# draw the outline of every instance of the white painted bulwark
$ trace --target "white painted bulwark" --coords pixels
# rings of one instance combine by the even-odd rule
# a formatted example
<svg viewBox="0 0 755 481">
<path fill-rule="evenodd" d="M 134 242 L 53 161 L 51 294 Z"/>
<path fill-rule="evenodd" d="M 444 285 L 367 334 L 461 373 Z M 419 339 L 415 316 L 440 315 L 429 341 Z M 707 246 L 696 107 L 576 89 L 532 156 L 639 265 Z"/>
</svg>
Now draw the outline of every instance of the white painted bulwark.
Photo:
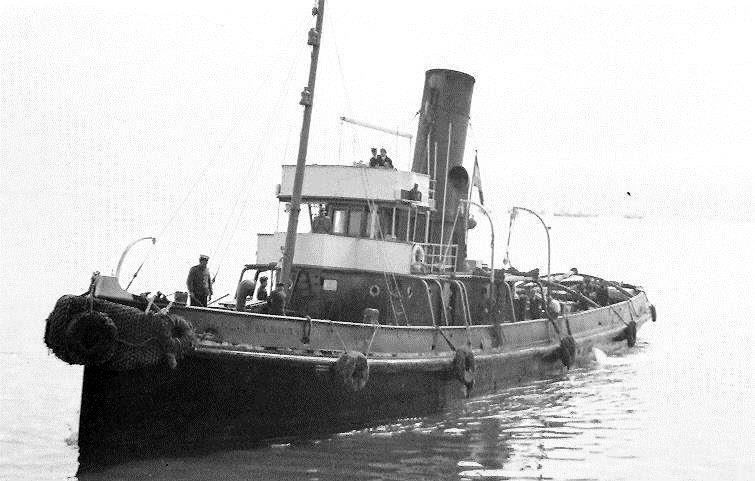
<svg viewBox="0 0 755 481">
<path fill-rule="evenodd" d="M 428 207 L 429 175 L 405 171 L 360 166 L 318 165 L 306 165 L 302 191 L 302 198 L 327 199 L 366 199 L 382 201 L 395 201 L 401 199 L 401 190 L 411 190 L 416 183 L 423 199 L 416 204 Z M 295 166 L 283 165 L 282 170 L 282 179 L 280 192 L 278 196 L 281 200 L 286 200 L 291 197 L 295 170 Z"/>
<path fill-rule="evenodd" d="M 310 265 L 328 267 L 409 274 L 410 270 L 412 246 L 404 243 L 312 233 L 298 233 L 293 264 Z M 257 259 L 258 264 L 280 262 L 286 235 L 284 231 L 273 234 L 258 234 Z"/>
</svg>

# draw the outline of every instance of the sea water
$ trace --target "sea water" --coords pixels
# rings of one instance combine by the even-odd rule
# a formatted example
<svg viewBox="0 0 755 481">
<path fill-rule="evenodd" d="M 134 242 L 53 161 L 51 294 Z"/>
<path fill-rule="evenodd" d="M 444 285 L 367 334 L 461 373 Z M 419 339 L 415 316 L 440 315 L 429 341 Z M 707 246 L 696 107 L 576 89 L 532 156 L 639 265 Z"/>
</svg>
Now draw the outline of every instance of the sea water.
<svg viewBox="0 0 755 481">
<path fill-rule="evenodd" d="M 643 285 L 658 311 L 658 322 L 643 325 L 635 348 L 615 357 L 597 351 L 590 367 L 571 370 L 566 375 L 506 389 L 489 396 L 470 400 L 463 407 L 428 417 L 403 419 L 387 425 L 320 438 L 216 452 L 199 456 L 135 461 L 78 477 L 83 480 L 148 479 L 160 480 L 341 479 L 461 480 L 470 479 L 636 480 L 682 479 L 687 480 L 752 479 L 753 464 L 753 318 L 751 308 L 752 224 L 735 221 L 597 217 L 593 218 L 550 218 L 554 270 L 576 267 L 585 272 Z M 82 368 L 67 365 L 48 353 L 43 344 L 44 321 L 60 294 L 85 292 L 92 270 L 109 271 L 118 252 L 109 252 L 101 240 L 107 237 L 95 221 L 85 225 L 67 213 L 71 206 L 37 205 L 33 202 L 3 203 L 3 252 L 0 357 L 2 361 L 2 393 L 0 397 L 0 479 L 76 479 L 78 450 L 76 442 Z M 533 233 L 531 260 L 512 240 L 512 262 L 519 258 L 518 268 L 544 267 L 545 244 Z M 180 252 L 192 261 L 196 252 Z M 180 284 L 186 272 L 175 272 Z"/>
</svg>

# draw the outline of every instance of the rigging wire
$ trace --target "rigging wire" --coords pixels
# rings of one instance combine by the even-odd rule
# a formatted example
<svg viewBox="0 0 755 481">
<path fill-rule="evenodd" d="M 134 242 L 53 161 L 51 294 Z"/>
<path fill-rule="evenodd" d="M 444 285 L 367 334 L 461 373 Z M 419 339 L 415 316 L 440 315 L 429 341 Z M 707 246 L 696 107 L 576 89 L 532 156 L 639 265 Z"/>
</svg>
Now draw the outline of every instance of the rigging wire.
<svg viewBox="0 0 755 481">
<path fill-rule="evenodd" d="M 222 232 L 212 255 L 214 257 L 222 244 L 229 226 L 245 188 L 251 190 L 250 186 L 246 184 L 246 179 L 249 179 L 253 169 L 258 169 L 262 161 L 262 157 L 259 155 L 263 140 L 269 140 L 269 136 L 265 135 L 257 140 L 257 149 L 255 153 L 254 161 L 249 163 L 247 168 L 246 175 L 241 177 L 239 186 L 238 193 L 235 197 L 235 201 L 228 215 Z M 299 37 L 298 32 L 303 29 L 303 25 L 309 20 L 304 17 L 296 28 L 289 36 L 289 40 L 284 50 L 289 51 L 295 39 Z M 291 78 L 295 65 L 301 55 L 301 47 L 294 55 L 286 76 L 285 85 L 287 86 Z M 270 124 L 269 119 L 279 108 L 286 91 L 284 94 L 279 95 L 278 100 L 268 115 L 268 122 L 266 122 L 269 131 Z M 272 75 L 265 75 L 266 80 L 272 77 Z M 256 175 L 251 179 L 256 180 Z"/>
<path fill-rule="evenodd" d="M 275 106 L 268 118 L 272 120 L 267 123 L 268 127 L 263 137 L 265 139 L 269 139 L 272 131 L 277 127 L 280 120 L 280 108 L 283 102 L 287 97 L 290 90 L 291 82 L 295 68 L 303 53 L 307 50 L 303 46 L 294 59 L 284 82 L 284 86 Z M 252 182 L 251 186 L 242 184 L 242 191 L 245 186 L 247 190 L 246 196 L 241 196 L 241 190 L 237 197 L 237 201 L 228 218 L 229 223 L 233 216 L 235 206 L 240 198 L 243 197 L 243 201 L 239 210 L 234 224 L 224 248 L 220 250 L 220 257 L 215 275 L 216 277 L 220 270 L 222 263 L 234 237 L 241 219 L 243 216 L 246 206 L 254 191 Z M 255 156 L 261 161 L 254 163 L 250 163 L 246 178 L 256 179 L 259 170 L 263 162 L 264 156 L 262 151 L 263 147 L 262 141 L 260 142 Z M 216 249 L 217 251 L 222 244 L 222 236 Z M 267 145 L 264 146 L 266 151 Z"/>
<path fill-rule="evenodd" d="M 329 26 L 332 31 L 332 36 L 334 44 L 334 51 L 336 55 L 337 63 L 345 99 L 348 113 L 351 113 L 352 109 L 349 92 L 347 86 L 341 60 L 340 53 L 338 46 L 338 36 L 336 28 L 335 16 L 326 17 L 326 20 L 329 24 Z"/>
<path fill-rule="evenodd" d="M 176 206 L 155 238 L 160 239 L 168 230 L 173 222 L 184 207 L 188 200 L 194 193 L 201 180 L 205 178 L 206 174 L 212 165 L 218 160 L 221 152 L 225 149 L 229 142 L 231 136 L 235 134 L 242 122 L 247 117 L 252 106 L 257 99 L 264 86 L 267 84 L 271 77 L 270 75 L 265 75 L 252 94 L 243 105 L 240 113 L 236 116 L 222 141 L 209 157 L 207 161 L 196 176 L 195 179 L 182 199 Z M 129 287 L 132 284 L 144 265 L 156 249 L 151 249 L 129 283 Z M 301 30 L 309 18 L 305 17 L 297 27 L 297 31 Z M 289 47 L 295 37 L 292 33 L 287 48 Z"/>
<path fill-rule="evenodd" d="M 246 173 L 242 176 L 237 195 L 235 197 L 235 201 L 229 213 L 221 235 L 213 252 L 213 258 L 220 249 L 225 239 L 226 233 L 236 213 L 236 209 L 243 197 L 245 201 L 242 205 L 240 214 L 243 213 L 243 209 L 250 194 L 253 190 L 254 180 L 258 177 L 252 174 L 256 174 L 263 161 L 264 156 L 262 155 L 263 141 L 269 141 L 269 135 L 273 125 L 277 125 L 280 107 L 283 99 L 287 94 L 295 65 L 301 55 L 297 55 L 292 62 L 284 82 L 284 87 L 275 104 L 268 115 L 266 123 L 267 129 L 265 133 L 258 141 L 254 156 L 254 161 L 249 163 Z M 252 185 L 247 184 L 245 179 L 252 178 Z M 245 188 L 247 191 L 247 196 L 243 195 Z"/>
<path fill-rule="evenodd" d="M 262 88 L 268 80 L 266 76 L 260 84 L 255 92 L 249 99 L 241 112 L 234 121 L 232 126 L 228 131 L 223 140 L 209 159 L 196 177 L 189 190 L 175 209 L 161 230 L 156 237 L 160 238 L 165 233 L 184 205 L 199 184 L 205 177 L 206 172 L 219 157 L 220 152 L 224 149 L 232 135 L 240 125 L 242 120 L 247 114 L 251 108 L 253 102 L 262 89 Z"/>
<path fill-rule="evenodd" d="M 232 135 L 236 132 L 242 121 L 247 115 L 262 89 L 270 80 L 271 76 L 265 75 L 262 82 L 259 84 L 253 94 L 249 98 L 242 109 L 241 113 L 237 116 L 222 142 L 196 177 L 189 190 L 175 209 L 162 229 L 157 236 L 159 238 L 166 232 L 170 225 L 205 175 L 211 165 L 218 159 L 220 151 L 224 149 Z M 304 18 L 296 29 L 299 30 L 308 20 L 308 18 Z M 294 36 L 291 34 L 288 46 L 290 46 Z"/>
</svg>

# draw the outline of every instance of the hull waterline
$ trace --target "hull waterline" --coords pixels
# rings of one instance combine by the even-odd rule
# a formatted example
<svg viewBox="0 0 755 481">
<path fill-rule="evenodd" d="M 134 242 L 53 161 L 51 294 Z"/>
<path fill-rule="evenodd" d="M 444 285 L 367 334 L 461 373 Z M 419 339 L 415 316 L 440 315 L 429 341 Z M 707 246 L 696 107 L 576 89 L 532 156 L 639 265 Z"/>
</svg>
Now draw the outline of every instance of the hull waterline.
<svg viewBox="0 0 755 481">
<path fill-rule="evenodd" d="M 459 406 L 470 396 L 477 397 L 532 380 L 562 375 L 566 369 L 560 360 L 558 342 L 508 350 L 504 349 L 476 350 L 474 387 L 470 391 L 455 377 L 449 351 L 427 356 L 400 356 L 376 353 L 369 357 L 369 379 L 364 389 L 356 392 L 344 388 L 332 369 L 338 356 L 313 355 L 241 350 L 206 343 L 180 362 L 175 371 L 162 364 L 132 371 L 117 372 L 85 367 L 79 432 L 80 470 L 85 471 L 134 458 L 193 453 L 236 447 L 249 447 L 264 441 L 322 435 L 374 425 L 399 418 L 422 416 Z M 590 361 L 594 346 L 610 353 L 623 349 L 628 345 L 622 338 L 624 323 L 596 319 L 595 323 L 606 324 L 606 329 L 575 334 L 577 364 Z M 651 317 L 646 309 L 636 320 L 638 327 Z"/>
</svg>

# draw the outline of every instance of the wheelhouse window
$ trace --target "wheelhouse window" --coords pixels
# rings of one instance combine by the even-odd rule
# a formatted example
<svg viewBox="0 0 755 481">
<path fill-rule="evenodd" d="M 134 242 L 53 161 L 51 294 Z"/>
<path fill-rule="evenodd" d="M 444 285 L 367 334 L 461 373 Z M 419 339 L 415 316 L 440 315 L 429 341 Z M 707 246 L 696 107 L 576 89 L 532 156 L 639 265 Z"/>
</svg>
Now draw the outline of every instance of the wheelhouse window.
<svg viewBox="0 0 755 481">
<path fill-rule="evenodd" d="M 362 229 L 364 214 L 364 210 L 361 208 L 353 208 L 349 211 L 348 234 L 350 236 L 354 236 L 358 237 L 363 236 L 363 227 Z"/>
<path fill-rule="evenodd" d="M 350 203 L 341 203 L 334 205 L 317 204 L 310 206 L 312 233 L 326 233 L 344 236 L 404 242 L 426 242 L 426 222 L 427 213 L 420 214 L 417 210 L 403 206 L 379 206 L 374 204 Z"/>
<path fill-rule="evenodd" d="M 366 206 L 362 205 L 337 205 L 330 208 L 332 223 L 332 234 L 356 237 L 366 237 L 367 227 L 366 222 Z"/>
<path fill-rule="evenodd" d="M 348 216 L 348 210 L 344 208 L 335 208 L 333 211 L 333 228 L 332 232 L 335 234 L 339 234 L 344 235 L 347 233 L 349 217 Z"/>
</svg>

